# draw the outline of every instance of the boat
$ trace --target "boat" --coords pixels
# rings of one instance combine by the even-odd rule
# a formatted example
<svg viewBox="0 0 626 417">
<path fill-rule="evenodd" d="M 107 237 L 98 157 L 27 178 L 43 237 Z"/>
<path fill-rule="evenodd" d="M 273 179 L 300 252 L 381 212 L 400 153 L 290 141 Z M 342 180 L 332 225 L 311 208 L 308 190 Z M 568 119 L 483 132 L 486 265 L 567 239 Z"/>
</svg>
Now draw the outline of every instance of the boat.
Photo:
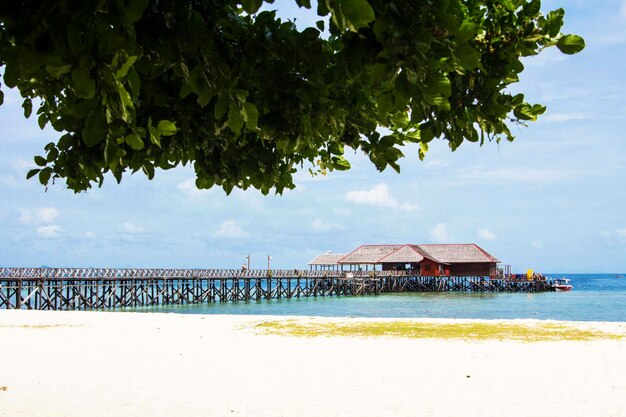
<svg viewBox="0 0 626 417">
<path fill-rule="evenodd" d="M 570 280 L 568 279 L 563 278 L 553 279 L 552 288 L 556 291 L 571 291 L 573 287 L 573 286 L 569 284 Z"/>
<path fill-rule="evenodd" d="M 622 274 L 615 274 L 614 277 L 618 278 L 622 278 L 625 276 Z"/>
</svg>

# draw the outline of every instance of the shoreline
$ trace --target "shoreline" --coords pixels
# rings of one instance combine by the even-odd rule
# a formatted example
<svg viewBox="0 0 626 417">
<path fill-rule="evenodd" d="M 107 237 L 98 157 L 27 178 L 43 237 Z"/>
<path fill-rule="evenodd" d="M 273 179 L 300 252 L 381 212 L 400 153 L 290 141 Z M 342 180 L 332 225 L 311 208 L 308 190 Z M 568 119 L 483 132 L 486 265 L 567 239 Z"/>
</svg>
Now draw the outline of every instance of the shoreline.
<svg viewBox="0 0 626 417">
<path fill-rule="evenodd" d="M 299 337 L 260 333 L 254 326 L 262 322 L 291 320 L 316 323 L 386 323 L 403 322 L 445 324 L 475 323 L 532 325 L 551 323 L 626 335 L 626 322 L 582 322 L 524 319 L 509 320 L 351 318 L 237 315 L 198 315 L 165 313 L 70 311 L 26 311 L 0 310 L 0 405 L 0 417 L 28 416 L 217 416 L 232 415 L 255 416 L 495 416 L 617 416 L 626 414 L 626 380 L 626 340 L 556 341 L 529 343 L 511 340 L 476 340 L 382 337 Z"/>
</svg>

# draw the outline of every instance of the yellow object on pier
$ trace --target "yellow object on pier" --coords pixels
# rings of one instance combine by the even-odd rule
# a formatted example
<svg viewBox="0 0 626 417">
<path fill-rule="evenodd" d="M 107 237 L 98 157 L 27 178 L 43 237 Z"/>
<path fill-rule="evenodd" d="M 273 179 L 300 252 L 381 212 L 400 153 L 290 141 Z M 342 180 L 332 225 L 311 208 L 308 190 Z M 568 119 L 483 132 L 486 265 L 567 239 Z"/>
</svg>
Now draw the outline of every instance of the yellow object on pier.
<svg viewBox="0 0 626 417">
<path fill-rule="evenodd" d="M 529 281 L 532 280 L 532 279 L 534 272 L 532 269 L 529 269 L 527 272 L 527 278 Z"/>
</svg>

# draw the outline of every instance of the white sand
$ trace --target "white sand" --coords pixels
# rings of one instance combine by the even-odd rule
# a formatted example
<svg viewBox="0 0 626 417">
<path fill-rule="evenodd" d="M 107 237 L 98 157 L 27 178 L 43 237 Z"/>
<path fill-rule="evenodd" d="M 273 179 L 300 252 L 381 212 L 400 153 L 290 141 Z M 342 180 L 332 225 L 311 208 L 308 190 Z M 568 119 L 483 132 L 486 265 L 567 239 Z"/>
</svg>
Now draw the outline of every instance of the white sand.
<svg viewBox="0 0 626 417">
<path fill-rule="evenodd" d="M 456 416 L 471 417 L 544 416 L 591 417 L 626 416 L 626 341 L 556 342 L 527 343 L 508 341 L 457 341 L 378 338 L 301 338 L 255 334 L 252 324 L 268 318 L 253 316 L 217 316 L 82 312 L 0 311 L 0 417 L 58 416 L 131 416 L 135 417 L 180 416 L 288 416 L 293 417 L 356 416 Z M 578 323 L 577 326 L 591 326 L 626 333 L 626 323 Z"/>
</svg>

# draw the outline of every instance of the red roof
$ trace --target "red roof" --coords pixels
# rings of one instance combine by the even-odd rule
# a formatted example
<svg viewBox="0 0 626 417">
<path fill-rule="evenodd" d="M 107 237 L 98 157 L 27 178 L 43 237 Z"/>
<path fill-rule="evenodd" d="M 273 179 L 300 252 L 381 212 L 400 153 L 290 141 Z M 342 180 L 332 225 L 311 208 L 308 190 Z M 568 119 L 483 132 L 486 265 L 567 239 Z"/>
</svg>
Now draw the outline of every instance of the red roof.
<svg viewBox="0 0 626 417">
<path fill-rule="evenodd" d="M 333 260 L 338 264 L 352 264 L 411 263 L 417 263 L 427 258 L 438 263 L 446 264 L 461 263 L 499 263 L 500 261 L 474 243 L 469 244 L 427 244 L 415 245 L 411 244 L 383 245 L 363 245 L 339 259 L 337 255 L 333 255 Z M 319 264 L 315 259 L 311 264 Z"/>
</svg>

